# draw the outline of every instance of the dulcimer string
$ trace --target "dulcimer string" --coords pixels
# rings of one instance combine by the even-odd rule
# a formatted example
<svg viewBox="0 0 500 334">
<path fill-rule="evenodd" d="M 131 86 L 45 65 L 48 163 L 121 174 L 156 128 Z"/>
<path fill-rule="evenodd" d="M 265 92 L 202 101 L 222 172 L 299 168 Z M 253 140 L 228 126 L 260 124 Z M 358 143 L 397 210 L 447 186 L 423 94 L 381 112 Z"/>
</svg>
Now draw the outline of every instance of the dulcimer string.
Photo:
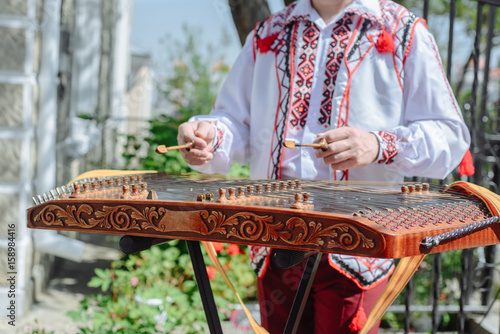
<svg viewBox="0 0 500 334">
<path fill-rule="evenodd" d="M 339 212 L 351 213 L 367 206 L 376 210 L 389 209 L 417 206 L 421 207 L 442 204 L 447 202 L 470 201 L 471 197 L 458 191 L 451 190 L 447 192 L 442 192 L 445 186 L 432 184 L 429 185 L 430 194 L 401 194 L 400 189 L 401 185 L 408 185 L 413 183 L 392 184 L 388 185 L 380 183 L 367 185 L 359 183 L 339 183 L 328 181 L 310 181 L 302 180 L 300 188 L 271 191 L 258 194 L 254 192 L 252 196 L 267 197 L 270 201 L 261 201 L 263 205 L 271 203 L 275 200 L 282 199 L 282 205 L 289 205 L 293 200 L 293 195 L 298 192 L 309 191 L 311 196 L 310 200 L 315 204 L 316 208 L 322 208 Z M 157 178 L 148 180 L 149 189 L 156 189 L 159 193 L 166 192 L 185 192 L 189 187 L 192 192 L 197 191 L 201 193 L 208 191 L 214 192 L 215 200 L 218 196 L 217 190 L 224 187 L 231 188 L 246 187 L 247 185 L 270 184 L 279 180 L 265 180 L 233 179 L 222 180 L 217 178 L 199 179 L 193 179 L 189 176 L 164 179 L 159 176 Z M 259 201 L 252 203 L 242 201 L 233 203 L 237 205 L 259 205 Z"/>
<path fill-rule="evenodd" d="M 262 185 L 263 189 L 260 193 L 253 192 L 253 198 L 240 201 L 233 201 L 228 203 L 233 205 L 270 206 L 288 208 L 293 204 L 295 193 L 310 193 L 310 201 L 314 206 L 314 211 L 353 214 L 366 211 L 373 212 L 385 212 L 393 210 L 403 211 L 416 208 L 421 212 L 432 210 L 438 207 L 445 207 L 449 204 L 478 202 L 479 200 L 453 189 L 443 192 L 445 186 L 433 184 L 428 185 L 429 190 L 422 193 L 412 193 L 402 194 L 401 185 L 414 186 L 414 182 L 396 184 L 392 183 L 372 182 L 344 182 L 296 180 L 271 180 L 227 179 L 218 177 L 186 175 L 178 176 L 171 176 L 164 173 L 153 173 L 142 176 L 148 184 L 148 189 L 154 190 L 158 193 L 161 200 L 195 201 L 197 194 L 209 192 L 213 194 L 213 202 L 219 198 L 218 188 L 233 188 L 238 192 L 234 195 L 239 196 L 238 188 L 242 187 Z M 292 186 L 299 181 L 300 187 Z M 83 180 L 81 182 L 90 182 L 95 180 Z M 248 192 L 243 191 L 247 197 Z M 290 188 L 289 182 L 293 182 Z M 267 191 L 263 185 L 267 185 Z"/>
<path fill-rule="evenodd" d="M 390 184 L 389 185 L 381 183 L 365 185 L 357 183 L 339 183 L 328 181 L 311 181 L 301 180 L 302 185 L 300 189 L 290 189 L 274 191 L 267 195 L 276 194 L 293 194 L 300 190 L 314 190 L 311 195 L 317 194 L 328 195 L 340 193 L 343 194 L 349 194 L 354 199 L 373 198 L 374 196 L 379 197 L 386 194 L 389 198 L 384 198 L 384 203 L 396 205 L 400 203 L 399 199 L 392 202 L 391 197 L 400 193 L 399 188 L 403 185 L 413 184 L 412 183 Z M 202 191 L 208 188 L 212 190 L 224 186 L 237 188 L 243 186 L 261 184 L 271 184 L 281 180 L 260 180 L 238 179 L 193 179 L 189 176 L 163 177 L 148 177 L 149 188 L 159 191 L 166 189 L 177 189 L 182 190 L 198 184 L 204 185 L 199 191 Z M 432 197 L 437 197 L 441 199 L 451 198 L 452 199 L 461 198 L 468 199 L 469 197 L 460 192 L 454 191 L 443 193 L 444 186 L 429 184 Z M 406 202 L 412 199 L 419 201 L 427 194 L 409 194 L 410 196 L 405 197 Z"/>
</svg>

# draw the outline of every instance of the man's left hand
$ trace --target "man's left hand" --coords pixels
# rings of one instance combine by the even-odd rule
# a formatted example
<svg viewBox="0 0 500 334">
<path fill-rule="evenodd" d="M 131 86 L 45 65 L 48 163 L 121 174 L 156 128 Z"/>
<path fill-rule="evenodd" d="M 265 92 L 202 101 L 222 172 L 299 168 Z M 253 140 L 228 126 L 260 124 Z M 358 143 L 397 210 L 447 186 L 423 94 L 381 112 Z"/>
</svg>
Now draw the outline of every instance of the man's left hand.
<svg viewBox="0 0 500 334">
<path fill-rule="evenodd" d="M 334 129 L 317 135 L 316 143 L 323 138 L 328 142 L 328 148 L 325 152 L 321 149 L 316 149 L 315 154 L 317 158 L 321 158 L 335 170 L 343 170 L 365 166 L 375 161 L 378 156 L 379 150 L 379 142 L 377 138 L 374 134 L 358 128 L 346 127 Z"/>
</svg>

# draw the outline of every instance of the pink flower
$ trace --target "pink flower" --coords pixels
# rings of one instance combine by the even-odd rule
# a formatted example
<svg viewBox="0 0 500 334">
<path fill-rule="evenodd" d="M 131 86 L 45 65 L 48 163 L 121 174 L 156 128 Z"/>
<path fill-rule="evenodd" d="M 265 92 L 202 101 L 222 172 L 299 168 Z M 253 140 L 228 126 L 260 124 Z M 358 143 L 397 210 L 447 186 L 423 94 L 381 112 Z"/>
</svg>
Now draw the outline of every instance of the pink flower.
<svg viewBox="0 0 500 334">
<path fill-rule="evenodd" d="M 215 279 L 216 273 L 216 269 L 212 266 L 208 266 L 206 267 L 207 273 L 209 280 L 211 280 Z"/>
<path fill-rule="evenodd" d="M 137 277 L 134 277 L 130 279 L 132 286 L 136 286 L 138 284 L 139 280 Z"/>
<path fill-rule="evenodd" d="M 217 253 L 221 253 L 224 249 L 224 245 L 221 243 L 217 242 L 213 242 L 213 245 L 214 249 Z"/>
<path fill-rule="evenodd" d="M 228 246 L 226 250 L 227 254 L 232 255 L 236 255 L 240 254 L 241 251 L 239 246 L 235 244 L 232 244 Z"/>
</svg>

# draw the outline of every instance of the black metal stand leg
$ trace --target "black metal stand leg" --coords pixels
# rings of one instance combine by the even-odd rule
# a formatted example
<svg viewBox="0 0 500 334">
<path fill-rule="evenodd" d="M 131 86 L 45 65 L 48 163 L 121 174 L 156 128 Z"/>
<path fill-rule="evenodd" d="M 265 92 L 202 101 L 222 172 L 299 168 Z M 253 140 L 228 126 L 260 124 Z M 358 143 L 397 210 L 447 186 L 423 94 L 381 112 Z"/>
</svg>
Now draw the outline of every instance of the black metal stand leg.
<svg viewBox="0 0 500 334">
<path fill-rule="evenodd" d="M 199 242 L 195 241 L 186 241 L 194 271 L 196 280 L 201 297 L 210 333 L 215 334 L 222 334 L 222 329 L 213 295 L 209 281 Z"/>
<path fill-rule="evenodd" d="M 298 289 L 296 293 L 294 301 L 285 327 L 284 334 L 295 334 L 297 330 L 311 287 L 318 267 L 323 253 L 315 253 L 308 258 Z"/>
</svg>

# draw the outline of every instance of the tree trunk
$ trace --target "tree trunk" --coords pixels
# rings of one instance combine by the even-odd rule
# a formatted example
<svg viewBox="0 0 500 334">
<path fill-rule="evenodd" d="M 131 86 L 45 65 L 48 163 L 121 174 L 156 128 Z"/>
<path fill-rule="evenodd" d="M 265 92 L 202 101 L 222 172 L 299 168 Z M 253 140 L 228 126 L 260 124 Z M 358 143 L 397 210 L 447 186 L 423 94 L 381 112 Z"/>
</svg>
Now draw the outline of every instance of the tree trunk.
<svg viewBox="0 0 500 334">
<path fill-rule="evenodd" d="M 261 21 L 268 17 L 271 13 L 268 5 L 267 0 L 252 0 L 248 1 L 242 0 L 228 0 L 228 1 L 236 28 L 242 45 L 243 45 L 247 36 L 254 28 L 257 22 Z"/>
</svg>

